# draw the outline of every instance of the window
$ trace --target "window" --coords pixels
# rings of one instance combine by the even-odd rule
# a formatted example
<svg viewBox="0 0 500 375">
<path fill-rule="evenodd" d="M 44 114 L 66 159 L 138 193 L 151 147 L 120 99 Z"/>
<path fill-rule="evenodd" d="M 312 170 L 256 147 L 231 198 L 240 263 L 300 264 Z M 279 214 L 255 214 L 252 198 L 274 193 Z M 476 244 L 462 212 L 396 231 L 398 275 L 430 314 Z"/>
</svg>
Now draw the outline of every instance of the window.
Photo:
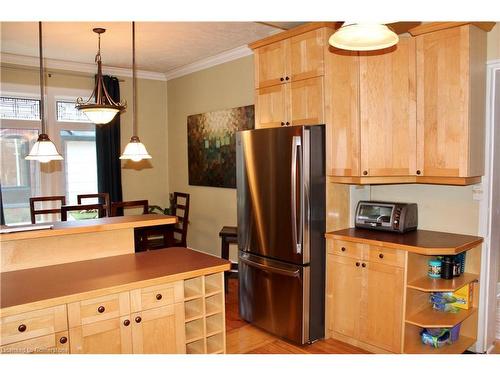
<svg viewBox="0 0 500 375">
<path fill-rule="evenodd" d="M 0 96 L 0 118 L 3 119 L 30 120 L 40 120 L 40 100 L 34 99 L 29 99 L 12 97 L 8 97 Z"/>
<path fill-rule="evenodd" d="M 88 120 L 86 116 L 75 108 L 76 98 L 88 96 L 88 91 L 58 87 L 47 87 L 46 106 L 46 130 L 65 160 L 52 162 L 47 166 L 34 161 L 26 161 L 25 158 L 41 131 L 40 112 L 40 101 L 37 93 L 40 87 L 2 83 L 2 91 L 0 95 L 0 149 L 1 187 L 6 224 L 30 223 L 29 197 L 36 196 L 65 195 L 67 204 L 77 204 L 76 195 L 84 193 L 97 193 L 97 172 L 95 138 L 95 125 Z M 57 219 L 48 215 L 36 217 L 38 221 Z"/>
<path fill-rule="evenodd" d="M 68 204 L 77 204 L 76 196 L 79 194 L 97 193 L 97 167 L 96 154 L 95 131 L 81 131 L 61 130 L 60 135 L 63 147 L 65 170 L 66 193 Z"/>
<path fill-rule="evenodd" d="M 34 129 L 10 129 L 2 128 L 0 131 L 0 147 L 1 165 L 0 178 L 2 185 L 2 198 L 6 224 L 19 223 L 30 223 L 29 197 L 37 195 L 38 189 L 37 185 L 39 172 L 36 162 L 28 161 L 24 159 L 33 144 L 35 143 L 38 136 L 38 130 Z"/>
<path fill-rule="evenodd" d="M 68 122 L 83 122 L 90 123 L 90 121 L 84 113 L 76 109 L 75 102 L 65 101 L 61 101 L 57 100 L 56 103 L 56 115 L 57 121 Z"/>
</svg>

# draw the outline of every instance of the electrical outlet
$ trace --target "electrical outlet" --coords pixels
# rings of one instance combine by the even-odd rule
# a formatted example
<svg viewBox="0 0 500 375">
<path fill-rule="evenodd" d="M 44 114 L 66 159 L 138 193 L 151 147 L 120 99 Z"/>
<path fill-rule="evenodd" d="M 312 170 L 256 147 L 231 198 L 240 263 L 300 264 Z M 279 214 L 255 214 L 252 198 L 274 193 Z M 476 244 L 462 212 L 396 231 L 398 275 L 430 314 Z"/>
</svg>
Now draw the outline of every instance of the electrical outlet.
<svg viewBox="0 0 500 375">
<path fill-rule="evenodd" d="M 481 201 L 483 198 L 484 193 L 482 184 L 477 184 L 472 187 L 472 196 L 473 200 L 477 201 Z"/>
</svg>

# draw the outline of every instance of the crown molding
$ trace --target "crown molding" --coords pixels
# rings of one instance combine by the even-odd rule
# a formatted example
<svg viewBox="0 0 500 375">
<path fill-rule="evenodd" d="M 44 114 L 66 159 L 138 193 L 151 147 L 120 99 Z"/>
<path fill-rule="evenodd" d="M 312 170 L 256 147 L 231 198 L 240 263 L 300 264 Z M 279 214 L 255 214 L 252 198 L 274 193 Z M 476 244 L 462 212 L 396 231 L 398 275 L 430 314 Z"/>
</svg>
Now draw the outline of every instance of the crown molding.
<svg viewBox="0 0 500 375">
<path fill-rule="evenodd" d="M 53 69 L 86 73 L 91 74 L 96 74 L 96 64 L 91 64 L 78 62 L 74 62 L 45 58 L 44 60 L 46 69 Z M 37 57 L 28 56 L 6 53 L 0 53 L 0 62 L 3 64 L 8 64 L 35 67 L 39 67 L 39 58 Z M 103 66 L 103 74 L 106 74 L 121 77 L 132 77 L 132 69 L 107 66 Z M 142 79 L 148 79 L 152 80 L 167 81 L 164 73 L 155 72 L 140 70 L 136 70 L 136 77 Z"/>
<path fill-rule="evenodd" d="M 244 45 L 221 53 L 213 56 L 208 57 L 180 67 L 167 71 L 165 75 L 167 81 L 176 78 L 189 74 L 202 70 L 224 63 L 244 57 L 248 56 L 253 54 L 252 50 L 246 45 Z"/>
</svg>

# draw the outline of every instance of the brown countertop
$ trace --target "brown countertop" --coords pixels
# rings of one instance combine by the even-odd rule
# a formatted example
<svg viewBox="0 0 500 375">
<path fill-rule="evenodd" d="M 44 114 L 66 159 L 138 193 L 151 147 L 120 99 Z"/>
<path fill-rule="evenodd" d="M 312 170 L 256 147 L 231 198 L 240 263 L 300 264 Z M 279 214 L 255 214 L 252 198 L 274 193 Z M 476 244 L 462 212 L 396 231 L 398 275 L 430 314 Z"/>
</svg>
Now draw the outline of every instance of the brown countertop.
<svg viewBox="0 0 500 375">
<path fill-rule="evenodd" d="M 40 308 L 85 299 L 88 294 L 92 292 L 94 298 L 96 290 L 102 291 L 102 295 L 118 292 L 129 289 L 131 285 L 138 288 L 145 287 L 158 282 L 171 282 L 201 275 L 229 270 L 230 262 L 220 258 L 185 248 L 170 248 L 164 249 L 63 264 L 1 273 L 1 288 L 0 303 L 1 315 L 8 315 L 36 308 Z M 24 305 L 20 310 L 19 305 Z"/>
<path fill-rule="evenodd" d="M 174 216 L 170 216 L 155 214 L 147 214 L 143 215 L 134 215 L 114 217 L 108 217 L 96 219 L 59 222 L 43 223 L 38 224 L 46 224 L 53 225 L 52 229 L 35 230 L 19 232 L 4 234 L 0 234 L 0 242 L 10 241 L 24 239 L 36 238 L 65 235 L 81 233 L 98 232 L 121 229 L 143 227 L 160 225 L 175 224 L 178 219 Z M 31 225 L 25 225 L 28 227 Z"/>
<path fill-rule="evenodd" d="M 424 230 L 417 230 L 401 234 L 395 233 L 356 228 L 345 229 L 326 233 L 326 238 L 363 243 L 378 246 L 404 250 L 425 255 L 439 255 L 456 254 L 473 248 L 479 245 L 483 242 L 483 238 L 475 236 Z"/>
</svg>

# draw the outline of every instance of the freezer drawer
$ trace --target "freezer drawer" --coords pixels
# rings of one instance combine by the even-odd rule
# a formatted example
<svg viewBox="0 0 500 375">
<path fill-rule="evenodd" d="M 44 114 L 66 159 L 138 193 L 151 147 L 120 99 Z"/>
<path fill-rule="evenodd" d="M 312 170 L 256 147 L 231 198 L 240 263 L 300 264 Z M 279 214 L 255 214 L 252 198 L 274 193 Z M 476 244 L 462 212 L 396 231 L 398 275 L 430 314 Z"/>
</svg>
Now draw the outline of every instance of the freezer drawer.
<svg viewBox="0 0 500 375">
<path fill-rule="evenodd" d="M 309 266 L 292 265 L 245 253 L 240 251 L 239 256 L 239 292 L 240 316 L 245 320 L 259 327 L 276 335 L 300 344 L 306 343 L 309 339 Z"/>
</svg>

